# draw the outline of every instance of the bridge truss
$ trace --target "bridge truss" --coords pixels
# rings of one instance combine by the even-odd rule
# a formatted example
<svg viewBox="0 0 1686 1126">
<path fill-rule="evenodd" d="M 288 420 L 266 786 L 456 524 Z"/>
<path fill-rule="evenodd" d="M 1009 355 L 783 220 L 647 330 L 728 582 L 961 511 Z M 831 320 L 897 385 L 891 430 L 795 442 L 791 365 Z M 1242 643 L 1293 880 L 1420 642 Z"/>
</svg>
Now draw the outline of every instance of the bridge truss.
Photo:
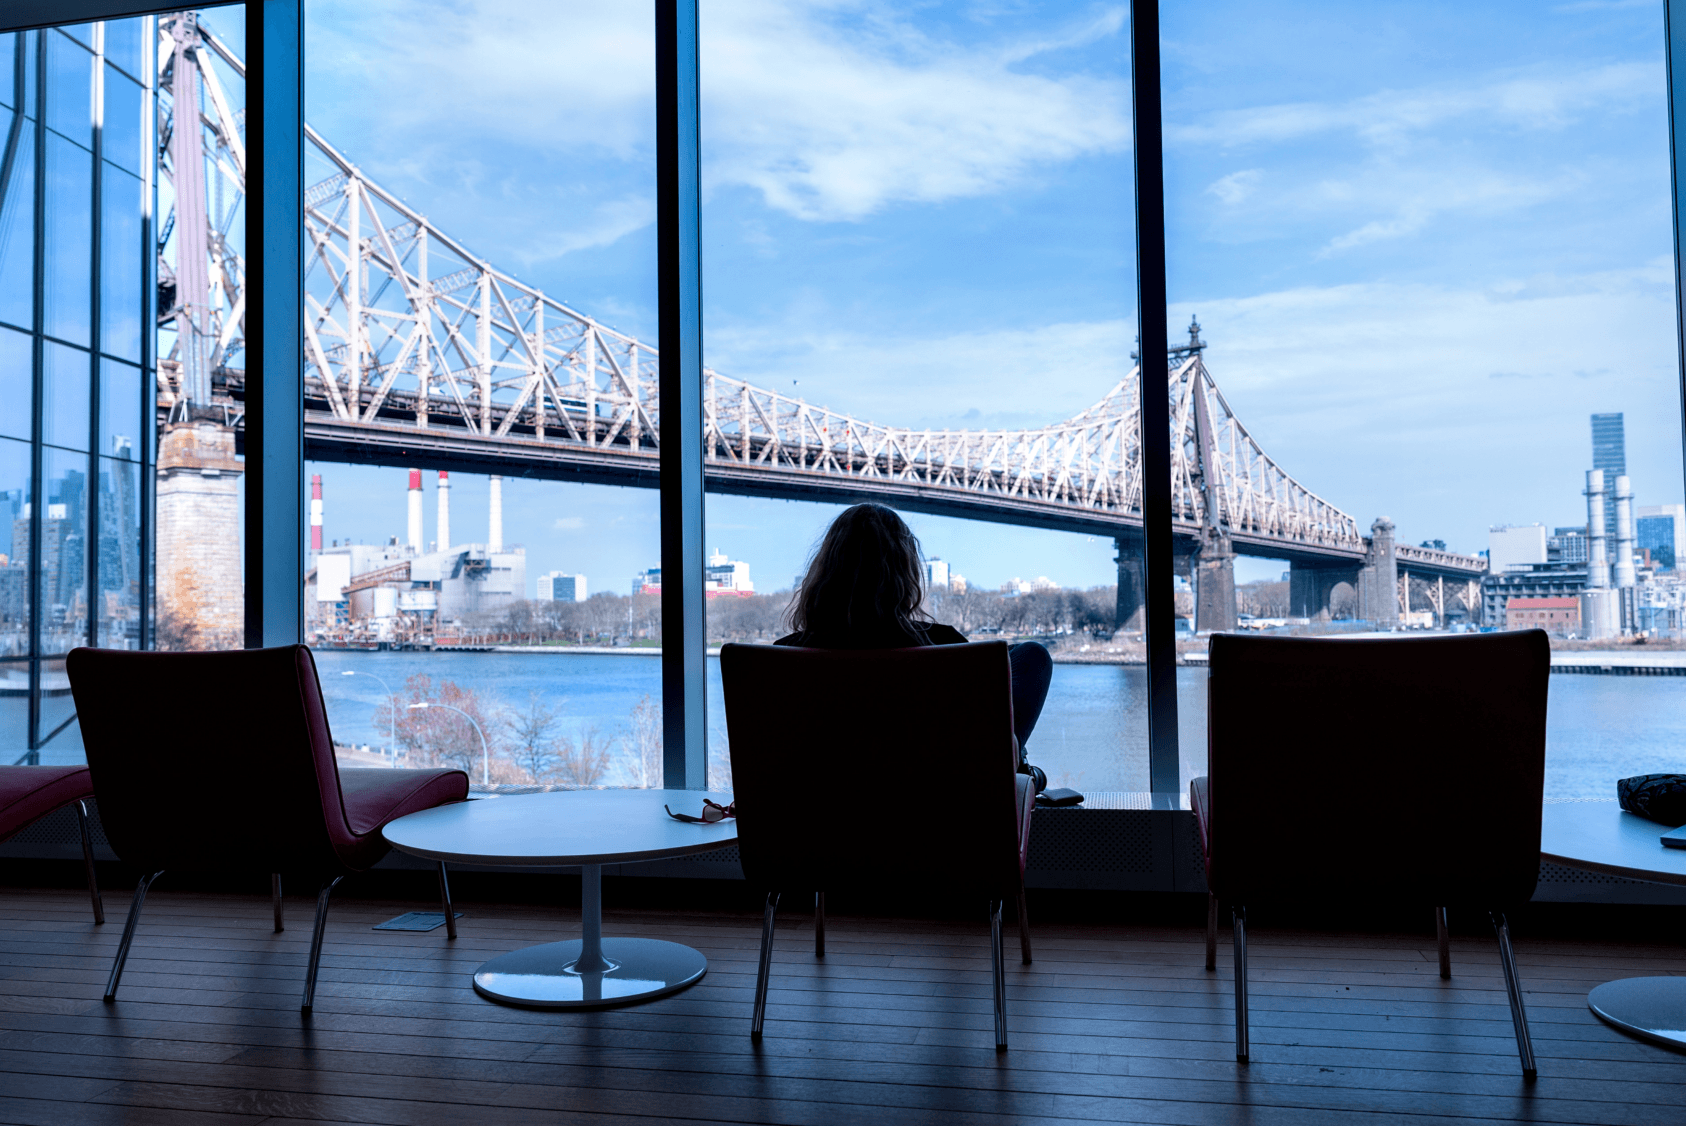
<svg viewBox="0 0 1686 1126">
<path fill-rule="evenodd" d="M 306 127 L 309 186 L 302 221 L 308 247 L 304 300 L 306 443 L 311 456 L 399 465 L 429 464 L 561 478 L 647 485 L 655 483 L 660 440 L 659 351 L 493 267 L 358 169 L 313 129 Z M 710 490 L 832 500 L 877 498 L 924 511 L 1125 536 L 1141 529 L 1140 364 L 1092 406 L 1063 422 L 1024 430 L 930 430 L 882 425 L 706 370 L 705 459 Z M 243 78 L 241 60 L 185 16 L 161 20 L 161 36 L 176 52 L 165 85 L 171 107 L 183 75 L 199 82 L 200 147 L 180 144 L 168 107 L 159 140 L 172 185 L 195 158 L 201 163 L 200 189 L 175 188 L 175 260 L 208 262 L 210 279 L 202 289 L 165 261 L 177 296 L 159 318 L 181 329 L 160 367 L 160 414 L 173 418 L 200 405 L 221 407 L 230 426 L 242 424 L 244 265 L 227 238 L 245 180 L 239 121 L 203 53 L 210 50 Z M 1220 533 L 1246 553 L 1355 560 L 1366 545 L 1356 520 L 1308 490 L 1268 455 L 1235 414 L 1202 360 L 1204 346 L 1193 333 L 1189 347 L 1172 350 L 1163 376 L 1172 407 L 1174 520 L 1184 538 Z M 233 202 L 210 207 L 202 188 L 221 176 Z M 194 373 L 209 372 L 210 396 Z"/>
</svg>

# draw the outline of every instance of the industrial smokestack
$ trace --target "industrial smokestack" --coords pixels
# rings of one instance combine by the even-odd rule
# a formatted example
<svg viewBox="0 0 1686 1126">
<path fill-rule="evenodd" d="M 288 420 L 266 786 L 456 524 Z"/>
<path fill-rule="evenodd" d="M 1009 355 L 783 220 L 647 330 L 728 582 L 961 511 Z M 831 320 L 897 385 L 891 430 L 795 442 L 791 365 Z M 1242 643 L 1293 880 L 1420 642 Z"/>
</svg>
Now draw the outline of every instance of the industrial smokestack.
<svg viewBox="0 0 1686 1126">
<path fill-rule="evenodd" d="M 312 476 L 312 492 L 310 505 L 311 551 L 318 552 L 322 551 L 323 518 L 322 477 L 318 474 Z"/>
<path fill-rule="evenodd" d="M 420 468 L 411 468 L 409 472 L 408 499 L 408 543 L 412 552 L 419 555 L 423 549 L 423 496 Z"/>
<path fill-rule="evenodd" d="M 450 513 L 449 504 L 450 484 L 447 471 L 440 470 L 438 474 L 437 530 L 438 540 L 438 550 L 443 551 L 447 550 L 451 544 L 450 533 Z"/>
<path fill-rule="evenodd" d="M 1632 496 L 1629 476 L 1620 475 L 1615 478 L 1616 538 L 1612 585 L 1618 588 L 1634 587 L 1636 578 L 1633 562 L 1635 547 L 1634 522 L 1632 516 Z"/>
<path fill-rule="evenodd" d="M 490 522 L 488 552 L 503 552 L 502 476 L 490 476 Z"/>
<path fill-rule="evenodd" d="M 1607 588 L 1609 584 L 1609 572 L 1607 552 L 1605 506 L 1605 487 L 1603 470 L 1587 470 L 1586 485 L 1589 550 L 1587 587 L 1595 589 Z"/>
</svg>

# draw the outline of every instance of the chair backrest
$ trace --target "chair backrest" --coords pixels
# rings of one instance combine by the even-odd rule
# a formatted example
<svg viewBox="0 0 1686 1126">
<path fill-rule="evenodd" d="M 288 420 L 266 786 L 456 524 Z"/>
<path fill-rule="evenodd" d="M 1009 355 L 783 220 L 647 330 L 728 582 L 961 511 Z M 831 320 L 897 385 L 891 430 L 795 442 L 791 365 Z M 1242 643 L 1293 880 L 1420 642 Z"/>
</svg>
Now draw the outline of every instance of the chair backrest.
<svg viewBox="0 0 1686 1126">
<path fill-rule="evenodd" d="M 339 865 L 334 843 L 350 841 L 329 728 L 312 655 L 304 645 L 264 649 L 198 653 L 134 652 L 80 648 L 69 653 L 67 666 L 103 827 L 121 860 L 143 868 L 332 870 Z"/>
<path fill-rule="evenodd" d="M 1550 653 L 1544 631 L 1372 640 L 1214 636 L 1209 671 L 1210 881 L 1218 895 L 1244 904 L 1272 898 L 1358 895 L 1441 904 L 1504 906 L 1531 898 L 1538 877 Z"/>
<path fill-rule="evenodd" d="M 1019 861 L 1010 670 L 1004 641 L 898 650 L 848 651 L 726 644 L 720 655 L 742 864 L 748 880 L 768 890 L 794 890 L 914 882 L 1002 897 L 1017 892 Z"/>
</svg>

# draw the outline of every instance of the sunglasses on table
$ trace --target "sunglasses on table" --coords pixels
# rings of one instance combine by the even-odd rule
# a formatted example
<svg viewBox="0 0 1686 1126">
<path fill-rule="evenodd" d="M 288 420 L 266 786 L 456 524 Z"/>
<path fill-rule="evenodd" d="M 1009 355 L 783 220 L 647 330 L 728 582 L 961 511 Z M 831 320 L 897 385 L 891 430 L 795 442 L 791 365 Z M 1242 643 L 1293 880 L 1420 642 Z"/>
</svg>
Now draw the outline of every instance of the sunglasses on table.
<svg viewBox="0 0 1686 1126">
<path fill-rule="evenodd" d="M 708 824 L 715 823 L 730 817 L 735 817 L 735 802 L 723 806 L 709 799 L 704 799 L 702 816 L 695 816 L 674 812 L 664 803 L 664 809 L 673 819 L 688 823 L 699 824 Z"/>
</svg>

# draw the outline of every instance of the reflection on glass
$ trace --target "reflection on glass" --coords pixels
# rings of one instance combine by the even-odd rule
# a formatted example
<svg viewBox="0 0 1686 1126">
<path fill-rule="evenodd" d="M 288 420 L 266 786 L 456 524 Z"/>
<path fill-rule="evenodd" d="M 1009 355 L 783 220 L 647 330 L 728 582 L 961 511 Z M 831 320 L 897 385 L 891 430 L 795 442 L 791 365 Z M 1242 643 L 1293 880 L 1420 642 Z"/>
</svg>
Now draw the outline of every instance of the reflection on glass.
<svg viewBox="0 0 1686 1126">
<path fill-rule="evenodd" d="M 8 111 L 0 113 L 7 122 L 8 147 L 0 155 L 0 321 L 28 330 L 34 328 L 34 239 L 35 156 L 34 131 Z M 3 159 L 6 153 L 10 154 L 10 164 Z"/>
<path fill-rule="evenodd" d="M 140 467 L 136 461 L 119 456 L 99 458 L 100 485 L 98 566 L 99 586 L 96 611 L 97 644 L 106 648 L 139 649 L 141 597 L 140 526 Z"/>
<path fill-rule="evenodd" d="M 47 60 L 47 105 L 46 122 L 49 128 L 84 149 L 92 148 L 92 92 L 94 58 L 90 51 L 59 32 L 48 32 L 45 36 Z"/>
<path fill-rule="evenodd" d="M 0 661 L 0 765 L 12 764 L 25 757 L 28 751 L 29 684 L 29 664 L 25 661 Z"/>
<path fill-rule="evenodd" d="M 105 77 L 101 156 L 124 170 L 138 175 L 144 155 L 141 142 L 142 112 L 142 89 L 138 83 L 108 66 Z"/>
<path fill-rule="evenodd" d="M 135 366 L 106 359 L 101 361 L 100 424 L 96 449 L 102 455 L 128 459 L 139 458 L 142 427 L 141 371 Z"/>
<path fill-rule="evenodd" d="M 42 527 L 39 586 L 42 612 L 41 653 L 49 655 L 66 653 L 70 648 L 86 643 L 89 608 L 87 595 L 89 482 L 87 456 L 48 448 L 45 453 L 46 502 Z"/>
<path fill-rule="evenodd" d="M 131 77 L 137 79 L 143 78 L 142 52 L 144 41 L 144 21 L 138 17 L 125 20 L 109 21 L 104 24 L 104 55 L 107 61 L 119 67 Z"/>
<path fill-rule="evenodd" d="M 43 440 L 48 444 L 70 450 L 88 451 L 92 421 L 90 417 L 92 372 L 89 353 L 47 340 L 43 346 Z"/>
<path fill-rule="evenodd" d="M 0 434 L 27 441 L 32 438 L 33 364 L 31 338 L 23 333 L 0 328 Z"/>
<path fill-rule="evenodd" d="M 42 766 L 79 764 L 86 761 L 79 726 L 75 722 L 76 710 L 63 657 L 56 659 L 45 659 L 40 662 L 41 690 L 38 747 L 39 762 Z"/>
<path fill-rule="evenodd" d="M 0 656 L 27 655 L 29 647 L 29 620 L 31 607 L 29 595 L 30 526 L 32 493 L 30 448 L 27 443 L 0 438 L 0 522 L 0 543 L 4 548 L 4 563 L 0 565 Z"/>
<path fill-rule="evenodd" d="M 143 294 L 142 287 L 144 245 L 141 234 L 144 201 L 140 179 L 106 164 L 103 168 L 101 235 L 101 305 L 100 348 L 103 353 L 136 362 L 141 359 Z"/>
<path fill-rule="evenodd" d="M 44 331 L 51 336 L 85 346 L 90 342 L 92 223 L 92 161 L 89 154 L 49 131 L 46 136 L 47 166 L 44 274 L 42 281 L 44 297 Z"/>
</svg>

